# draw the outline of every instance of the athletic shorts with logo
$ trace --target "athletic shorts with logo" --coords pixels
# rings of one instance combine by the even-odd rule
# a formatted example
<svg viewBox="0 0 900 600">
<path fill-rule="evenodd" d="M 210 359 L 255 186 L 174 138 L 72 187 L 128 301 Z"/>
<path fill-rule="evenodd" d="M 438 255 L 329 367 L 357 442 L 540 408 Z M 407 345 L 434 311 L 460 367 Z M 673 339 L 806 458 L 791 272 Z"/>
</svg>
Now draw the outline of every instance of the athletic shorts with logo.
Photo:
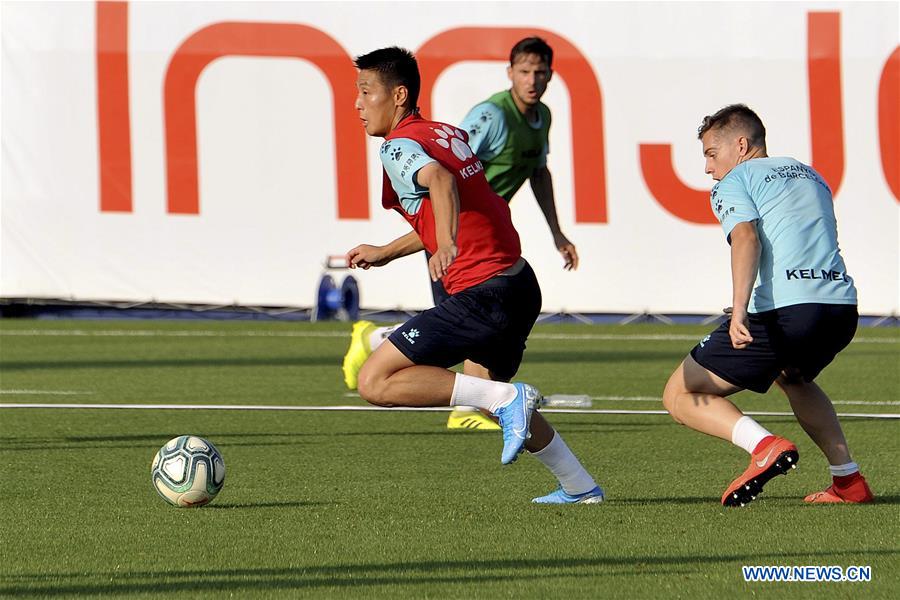
<svg viewBox="0 0 900 600">
<path fill-rule="evenodd" d="M 806 382 L 810 382 L 849 344 L 855 334 L 858 321 L 858 314 L 856 305 L 808 303 L 788 306 L 749 315 L 749 331 L 754 341 L 741 350 L 733 348 L 729 333 L 730 320 L 726 321 L 691 350 L 690 354 L 698 364 L 732 384 L 759 393 L 765 393 L 783 370 L 789 368 L 798 370 Z"/>
<path fill-rule="evenodd" d="M 520 365 L 528 336 L 540 312 L 542 299 L 539 285 L 531 267 L 526 262 L 523 268 L 515 275 L 498 275 L 482 283 L 458 292 L 434 307 L 409 320 L 393 332 L 387 339 L 415 364 L 448 368 L 469 359 L 487 368 L 499 380 L 509 380 L 514 376 Z"/>
</svg>

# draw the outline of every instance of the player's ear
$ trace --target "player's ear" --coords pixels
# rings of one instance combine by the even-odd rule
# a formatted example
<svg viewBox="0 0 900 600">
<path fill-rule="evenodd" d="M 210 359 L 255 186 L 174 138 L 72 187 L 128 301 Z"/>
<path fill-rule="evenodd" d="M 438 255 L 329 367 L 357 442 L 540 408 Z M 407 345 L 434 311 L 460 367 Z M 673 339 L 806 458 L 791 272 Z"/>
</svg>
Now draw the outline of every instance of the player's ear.
<svg viewBox="0 0 900 600">
<path fill-rule="evenodd" d="M 738 139 L 739 152 L 739 156 L 743 156 L 747 154 L 749 150 L 749 142 L 747 138 L 741 135 Z"/>
<path fill-rule="evenodd" d="M 399 107 L 404 105 L 407 101 L 409 96 L 407 87 L 402 85 L 401 85 L 394 88 L 394 92 L 393 93 L 395 105 Z"/>
<path fill-rule="evenodd" d="M 508 78 L 512 83 L 513 79 L 513 69 L 512 65 L 508 65 L 510 66 L 507 66 L 507 74 Z"/>
</svg>

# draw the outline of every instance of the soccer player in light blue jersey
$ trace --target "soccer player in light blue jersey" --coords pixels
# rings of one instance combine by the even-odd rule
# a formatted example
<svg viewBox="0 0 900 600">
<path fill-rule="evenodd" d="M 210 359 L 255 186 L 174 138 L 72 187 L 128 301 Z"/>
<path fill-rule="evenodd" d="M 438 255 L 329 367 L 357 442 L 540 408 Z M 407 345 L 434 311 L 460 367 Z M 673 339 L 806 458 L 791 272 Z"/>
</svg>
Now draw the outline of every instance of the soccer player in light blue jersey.
<svg viewBox="0 0 900 600">
<path fill-rule="evenodd" d="M 840 252 L 831 189 L 814 169 L 789 157 L 767 157 L 764 125 L 756 114 L 744 105 L 731 105 L 704 119 L 699 131 L 708 173 L 718 182 L 711 191 L 711 204 L 730 245 L 733 291 L 731 319 L 696 345 L 668 380 L 662 401 L 674 420 L 693 429 L 729 441 L 751 454 L 750 466 L 724 490 L 722 505 L 740 507 L 755 499 L 769 480 L 795 467 L 799 457 L 796 446 L 786 439 L 772 434 L 730 402 L 727 396 L 746 389 L 765 394 L 774 381 L 785 394 L 799 423 L 828 459 L 833 485 L 804 499 L 811 503 L 872 502 L 873 496 L 851 455 L 831 401 L 814 379 L 852 339 L 857 328 L 857 292 Z"/>
</svg>

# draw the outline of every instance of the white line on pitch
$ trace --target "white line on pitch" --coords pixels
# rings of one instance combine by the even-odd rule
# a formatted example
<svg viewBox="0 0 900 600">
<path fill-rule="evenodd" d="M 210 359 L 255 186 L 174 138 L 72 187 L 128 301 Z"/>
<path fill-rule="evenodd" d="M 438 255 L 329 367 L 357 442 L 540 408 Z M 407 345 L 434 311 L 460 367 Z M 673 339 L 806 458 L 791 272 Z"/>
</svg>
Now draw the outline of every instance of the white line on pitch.
<svg viewBox="0 0 900 600">
<path fill-rule="evenodd" d="M 662 398 L 658 397 L 640 396 L 592 396 L 591 400 L 610 401 L 623 401 L 646 402 L 653 402 L 658 403 L 662 402 Z M 832 400 L 833 404 L 849 405 L 878 406 L 891 406 L 900 405 L 900 401 L 875 401 L 853 400 Z"/>
<path fill-rule="evenodd" d="M 349 338 L 349 332 L 339 331 L 222 331 L 200 330 L 28 330 L 0 330 L 0 336 L 60 336 L 83 337 L 254 337 L 317 338 Z M 537 340 L 564 340 L 631 341 L 696 341 L 703 336 L 684 334 L 561 334 L 539 332 L 531 335 L 528 339 Z M 854 339 L 852 343 L 900 344 L 900 338 L 859 337 Z"/>
<path fill-rule="evenodd" d="M 448 407 L 404 407 L 386 408 L 371 406 L 316 406 L 242 405 L 136 404 L 84 404 L 62 403 L 0 403 L 0 409 L 128 409 L 151 410 L 225 410 L 266 411 L 351 411 L 356 412 L 375 411 L 386 412 L 445 412 L 452 409 Z M 596 414 L 661 415 L 669 414 L 663 410 L 576 409 L 541 409 L 547 413 Z M 854 413 L 837 413 L 841 417 L 854 417 L 878 419 L 900 419 L 900 414 Z M 789 412 L 752 411 L 744 414 L 767 416 L 794 416 Z"/>
<path fill-rule="evenodd" d="M 591 400 L 606 401 L 613 401 L 644 402 L 661 403 L 663 398 L 648 396 L 618 396 L 613 395 L 609 396 L 591 396 Z M 874 406 L 891 406 L 900 405 L 900 401 L 868 401 L 846 400 L 833 400 L 832 404 L 851 405 Z M 344 394 L 344 397 L 351 398 L 359 398 L 359 393 L 349 392 Z"/>
<path fill-rule="evenodd" d="M 0 394 L 13 395 L 89 395 L 95 393 L 91 391 L 71 391 L 49 390 L 0 390 Z"/>
</svg>

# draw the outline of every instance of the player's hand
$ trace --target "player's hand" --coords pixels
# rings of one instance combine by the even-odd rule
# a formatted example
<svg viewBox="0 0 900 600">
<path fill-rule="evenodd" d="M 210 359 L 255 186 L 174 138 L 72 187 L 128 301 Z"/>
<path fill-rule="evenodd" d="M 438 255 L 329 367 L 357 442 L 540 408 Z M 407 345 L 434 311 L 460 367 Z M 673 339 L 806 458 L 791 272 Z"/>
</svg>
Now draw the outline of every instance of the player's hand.
<svg viewBox="0 0 900 600">
<path fill-rule="evenodd" d="M 732 316 L 729 327 L 729 334 L 734 348 L 739 350 L 745 348 L 754 341 L 749 331 L 749 320 L 746 312 L 734 310 Z"/>
<path fill-rule="evenodd" d="M 451 244 L 444 246 L 440 246 L 430 259 L 428 264 L 431 277 L 434 282 L 439 281 L 447 272 L 450 266 L 457 256 L 458 250 L 456 244 Z"/>
<path fill-rule="evenodd" d="M 565 261 L 564 268 L 566 271 L 578 269 L 579 258 L 575 247 L 561 232 L 554 237 L 554 242 L 558 250 L 561 254 Z"/>
<path fill-rule="evenodd" d="M 360 268 L 366 270 L 372 267 L 382 266 L 390 262 L 390 258 L 385 254 L 384 247 L 362 244 L 352 249 L 347 253 L 346 258 L 349 269 Z"/>
</svg>

